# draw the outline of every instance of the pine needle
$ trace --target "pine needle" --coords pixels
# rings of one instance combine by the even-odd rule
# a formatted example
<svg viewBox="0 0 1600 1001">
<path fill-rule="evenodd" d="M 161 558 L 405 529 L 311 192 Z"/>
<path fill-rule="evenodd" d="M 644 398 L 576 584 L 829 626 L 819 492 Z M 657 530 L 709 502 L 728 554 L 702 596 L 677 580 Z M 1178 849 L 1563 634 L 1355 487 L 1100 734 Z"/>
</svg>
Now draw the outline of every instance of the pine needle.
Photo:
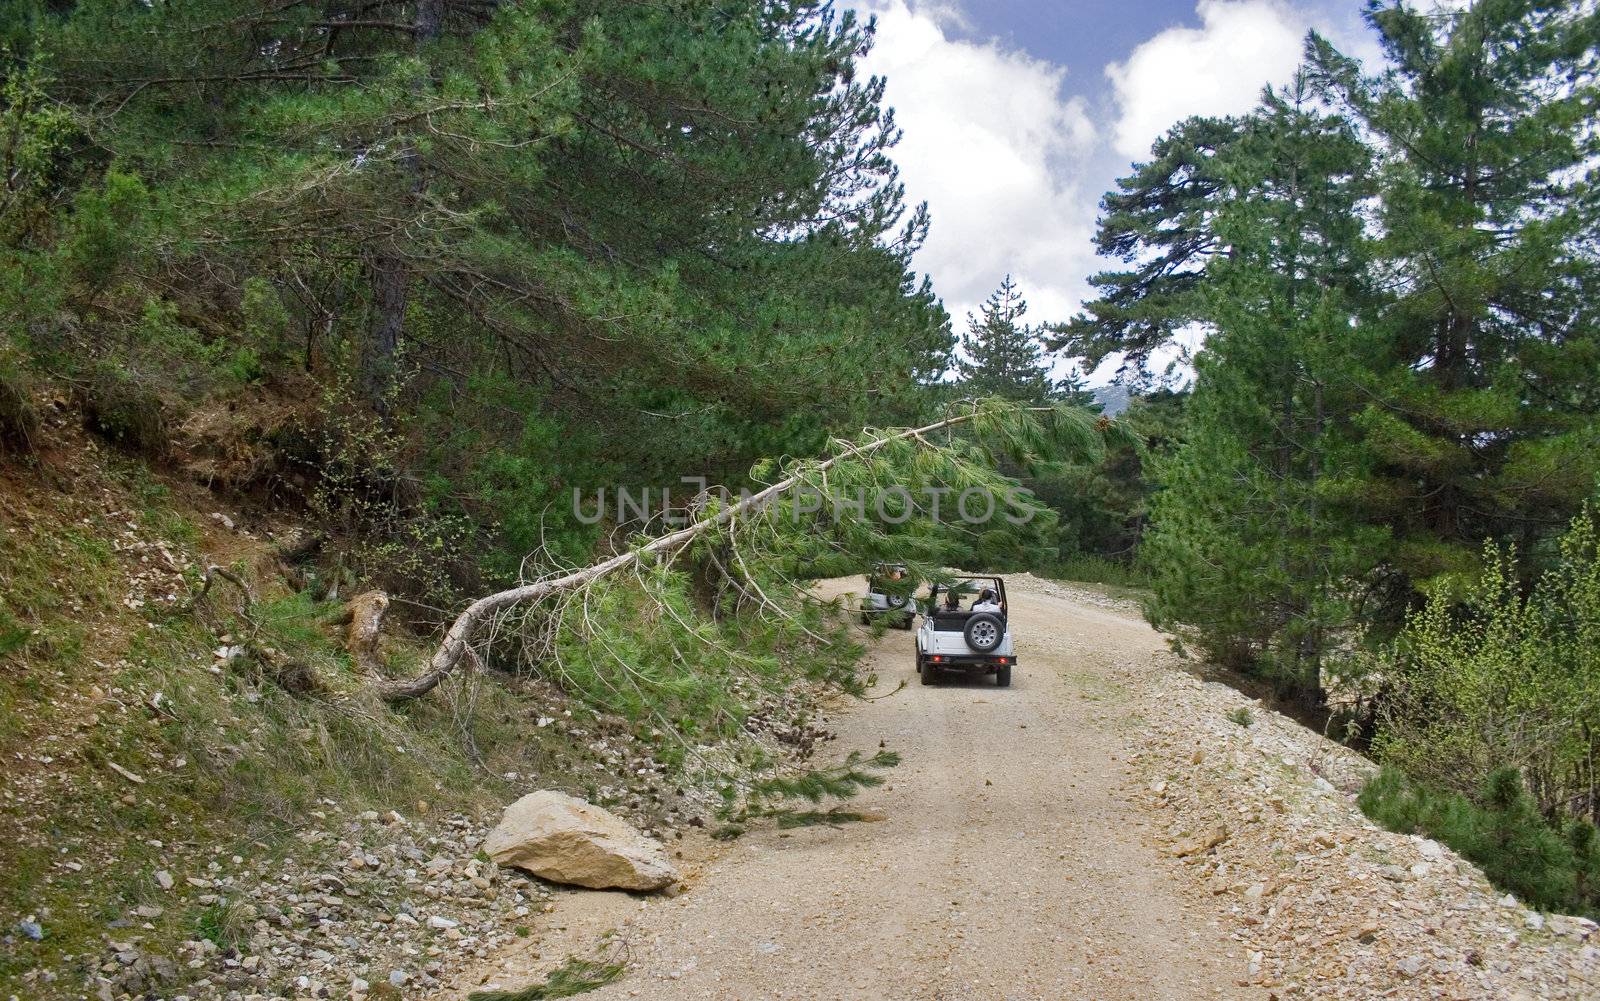
<svg viewBox="0 0 1600 1001">
<path fill-rule="evenodd" d="M 791 829 L 810 826 L 840 826 L 846 823 L 860 822 L 866 819 L 865 814 L 836 807 L 825 811 L 816 810 L 800 811 L 785 811 L 777 814 L 777 826 L 781 829 Z"/>
<path fill-rule="evenodd" d="M 469 994 L 469 1001 L 543 1001 L 547 999 L 566 998 L 589 992 L 618 980 L 626 969 L 622 963 L 606 963 L 569 957 L 563 964 L 551 972 L 544 982 L 514 991 L 482 991 Z"/>
</svg>

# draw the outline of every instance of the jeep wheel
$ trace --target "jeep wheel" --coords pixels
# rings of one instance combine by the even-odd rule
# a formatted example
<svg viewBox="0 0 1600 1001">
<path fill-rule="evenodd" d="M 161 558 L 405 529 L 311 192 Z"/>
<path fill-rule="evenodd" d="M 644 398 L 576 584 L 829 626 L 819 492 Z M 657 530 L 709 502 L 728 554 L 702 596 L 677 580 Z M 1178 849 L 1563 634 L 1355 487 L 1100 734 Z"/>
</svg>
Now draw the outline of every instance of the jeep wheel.
<svg viewBox="0 0 1600 1001">
<path fill-rule="evenodd" d="M 1004 624 L 998 616 L 985 612 L 971 616 L 966 623 L 963 631 L 965 641 L 969 648 L 978 653 L 990 653 L 999 646 L 1004 634 Z"/>
<path fill-rule="evenodd" d="M 1005 688 L 1010 686 L 1011 682 L 1011 666 L 1007 665 L 997 669 L 995 677 L 997 687 Z"/>
</svg>

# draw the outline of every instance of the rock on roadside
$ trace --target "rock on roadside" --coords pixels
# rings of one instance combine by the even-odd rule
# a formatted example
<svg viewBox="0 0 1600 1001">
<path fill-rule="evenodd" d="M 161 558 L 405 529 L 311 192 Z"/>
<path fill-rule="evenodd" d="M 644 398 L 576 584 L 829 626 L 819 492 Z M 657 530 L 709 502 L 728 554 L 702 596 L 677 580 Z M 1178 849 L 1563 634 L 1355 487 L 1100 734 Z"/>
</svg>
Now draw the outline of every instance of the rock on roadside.
<svg viewBox="0 0 1600 1001">
<path fill-rule="evenodd" d="M 501 821 L 488 836 L 482 849 L 498 864 L 518 867 L 550 881 L 596 889 L 657 890 L 676 882 L 679 877 L 659 842 L 647 837 L 612 813 L 566 794 L 550 790 L 542 790 L 525 796 L 508 806 Z"/>
</svg>

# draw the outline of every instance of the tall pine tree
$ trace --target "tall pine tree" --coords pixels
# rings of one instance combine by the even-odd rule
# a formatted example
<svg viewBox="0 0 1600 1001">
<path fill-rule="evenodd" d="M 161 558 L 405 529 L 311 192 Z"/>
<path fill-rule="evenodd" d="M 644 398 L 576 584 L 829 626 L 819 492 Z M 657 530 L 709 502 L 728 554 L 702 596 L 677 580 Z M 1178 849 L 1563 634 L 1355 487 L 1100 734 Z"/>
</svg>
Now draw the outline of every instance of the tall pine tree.
<svg viewBox="0 0 1600 1001">
<path fill-rule="evenodd" d="M 1364 245 L 1357 206 L 1370 191 L 1366 152 L 1349 122 L 1318 107 L 1304 73 L 1280 92 L 1267 92 L 1258 111 L 1243 120 L 1219 167 L 1229 197 L 1209 222 L 1216 240 L 1230 251 L 1209 264 L 1200 301 L 1215 330 L 1199 357 L 1186 441 L 1158 472 L 1166 489 L 1157 495 L 1145 557 L 1155 571 L 1156 619 L 1193 624 L 1208 654 L 1236 665 L 1261 665 L 1287 690 L 1306 700 L 1316 699 L 1325 652 L 1344 643 L 1353 617 L 1343 580 L 1360 569 L 1358 556 L 1377 544 L 1339 501 L 1351 398 L 1347 359 L 1359 353 L 1355 323 L 1364 304 Z"/>
<path fill-rule="evenodd" d="M 999 287 L 981 306 L 978 316 L 968 315 L 969 330 L 961 340 L 962 355 L 956 365 L 962 391 L 974 396 L 995 396 L 1026 403 L 1042 403 L 1056 397 L 1056 386 L 1044 357 L 1039 332 L 1021 321 L 1029 308 L 1011 277 L 1007 274 Z"/>
<path fill-rule="evenodd" d="M 1526 552 L 1541 553 L 1593 489 L 1600 466 L 1600 246 L 1600 203 L 1595 196 L 1600 55 L 1600 15 L 1589 5 L 1497 0 L 1451 15 L 1425 14 L 1400 4 L 1370 2 L 1367 15 L 1380 33 L 1391 68 L 1372 78 L 1320 40 L 1312 46 L 1312 64 L 1375 142 L 1383 170 L 1375 269 L 1393 294 L 1374 318 L 1383 348 L 1359 389 L 1368 399 L 1358 418 L 1370 476 L 1365 492 L 1373 520 L 1393 527 L 1394 545 L 1383 565 L 1393 611 L 1414 603 L 1418 586 L 1474 573 L 1484 540 L 1515 542 Z"/>
</svg>

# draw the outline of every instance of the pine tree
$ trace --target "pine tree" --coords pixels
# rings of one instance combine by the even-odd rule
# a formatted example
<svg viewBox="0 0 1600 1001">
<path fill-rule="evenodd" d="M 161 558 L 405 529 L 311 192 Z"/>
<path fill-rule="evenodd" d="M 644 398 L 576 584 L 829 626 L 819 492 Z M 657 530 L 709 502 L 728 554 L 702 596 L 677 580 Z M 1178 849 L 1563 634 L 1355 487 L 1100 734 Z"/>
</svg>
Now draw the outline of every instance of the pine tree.
<svg viewBox="0 0 1600 1001">
<path fill-rule="evenodd" d="M 1215 329 L 1199 358 L 1185 442 L 1158 473 L 1165 487 L 1157 497 L 1145 558 L 1155 570 L 1154 614 L 1169 623 L 1192 623 L 1207 654 L 1238 666 L 1261 667 L 1301 699 L 1316 700 L 1325 652 L 1343 643 L 1353 619 L 1341 581 L 1360 568 L 1353 556 L 1370 548 L 1374 541 L 1334 499 L 1351 400 L 1348 363 L 1359 343 L 1351 325 L 1363 306 L 1365 246 L 1356 207 L 1370 189 L 1366 152 L 1348 120 L 1318 110 L 1304 72 L 1282 91 L 1268 91 L 1256 113 L 1238 123 L 1236 138 L 1217 165 L 1229 196 L 1209 220 L 1214 238 L 1230 252 L 1210 262 L 1199 300 Z"/>
<path fill-rule="evenodd" d="M 1100 295 L 1069 323 L 1047 326 L 1050 349 L 1083 358 L 1091 369 L 1113 354 L 1123 356 L 1123 374 L 1134 382 L 1143 381 L 1150 357 L 1186 325 L 1204 319 L 1201 298 L 1205 264 L 1219 249 L 1210 217 L 1223 198 L 1226 184 L 1219 159 L 1238 139 L 1239 123 L 1234 119 L 1194 118 L 1179 123 L 1153 144 L 1151 160 L 1135 165 L 1134 173 L 1119 180 L 1117 189 L 1105 194 L 1095 244 L 1100 254 L 1132 266 L 1128 270 L 1102 272 L 1089 279 Z"/>
<path fill-rule="evenodd" d="M 1020 402 L 1040 404 L 1056 397 L 1056 387 L 1042 354 L 1042 347 L 1038 331 L 1021 322 L 1028 308 L 1010 275 L 1006 275 L 997 290 L 983 303 L 977 316 L 968 315 L 968 330 L 961 343 L 963 356 L 956 363 L 962 392 L 974 396 L 995 396 Z"/>
<path fill-rule="evenodd" d="M 1055 382 L 1054 398 L 1059 401 L 1098 412 L 1102 408 L 1088 384 L 1081 367 L 1075 364 L 1066 374 Z"/>
<path fill-rule="evenodd" d="M 1312 64 L 1377 142 L 1384 178 L 1377 267 L 1396 294 L 1374 318 L 1385 350 L 1362 389 L 1370 398 L 1360 416 L 1372 519 L 1393 526 L 1395 543 L 1386 567 L 1389 577 L 1409 589 L 1402 607 L 1435 577 L 1473 572 L 1483 540 L 1513 541 L 1531 553 L 1560 531 L 1592 489 L 1600 466 L 1596 414 L 1600 412 L 1600 258 L 1593 243 L 1600 221 L 1592 168 L 1600 148 L 1594 112 L 1600 96 L 1600 14 L 1584 6 L 1509 0 L 1475 5 L 1455 15 L 1424 14 L 1398 3 L 1370 2 L 1367 15 L 1378 30 L 1393 69 L 1371 79 L 1322 41 L 1312 47 Z"/>
<path fill-rule="evenodd" d="M 1313 690 L 1327 653 L 1392 635 L 1426 592 L 1473 570 L 1483 539 L 1516 542 L 1537 574 L 1555 536 L 1592 488 L 1600 463 L 1600 329 L 1594 304 L 1600 291 L 1599 202 L 1593 195 L 1600 16 L 1575 6 L 1516 1 L 1423 15 L 1397 3 L 1368 5 L 1391 64 L 1372 76 L 1313 34 L 1305 73 L 1248 117 L 1180 122 L 1106 201 L 1098 245 L 1128 266 L 1093 279 L 1102 296 L 1053 335 L 1052 346 L 1096 359 L 1121 351 L 1136 372 L 1185 325 L 1207 327 L 1183 446 L 1162 469 L 1145 554 L 1157 574 L 1156 616 L 1169 624 L 1194 623 L 1208 653 L 1273 671 L 1301 692 Z"/>
<path fill-rule="evenodd" d="M 84 125 L 7 182 L 55 213 L 22 247 L 8 206 L 0 209 L 0 329 L 76 330 L 75 342 L 36 345 L 70 361 L 106 358 L 185 407 L 208 376 L 161 345 L 195 343 L 185 356 L 257 358 L 269 378 L 314 379 L 348 419 L 382 425 L 382 435 L 344 434 L 340 442 L 382 438 L 384 455 L 340 456 L 407 485 L 393 492 L 411 509 L 441 508 L 503 534 L 513 573 L 522 554 L 547 543 L 576 560 L 596 533 L 554 523 L 572 486 L 665 484 L 694 473 L 737 485 L 757 455 L 814 453 L 835 429 L 915 416 L 954 347 L 948 315 L 909 263 L 927 230 L 927 212 L 907 204 L 889 151 L 898 135 L 880 80 L 855 71 L 875 35 L 872 23 L 820 0 L 687 0 L 666 5 L 599 0 L 510 4 L 425 0 L 194 0 L 182 3 L 0 3 L 0 96 L 18 90 L 24 66 L 44 108 Z M 163 336 L 144 335 L 154 316 Z"/>
</svg>

